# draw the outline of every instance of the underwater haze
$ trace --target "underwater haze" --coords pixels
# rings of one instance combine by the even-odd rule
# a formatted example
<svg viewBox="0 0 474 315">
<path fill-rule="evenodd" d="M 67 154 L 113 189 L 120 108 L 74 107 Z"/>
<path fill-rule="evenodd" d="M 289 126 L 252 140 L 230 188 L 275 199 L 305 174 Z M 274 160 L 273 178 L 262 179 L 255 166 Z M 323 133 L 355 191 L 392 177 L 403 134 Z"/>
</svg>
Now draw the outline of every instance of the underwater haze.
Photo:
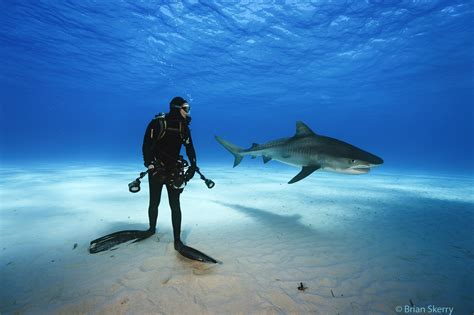
<svg viewBox="0 0 474 315">
<path fill-rule="evenodd" d="M 472 1 L 415 0 L 159 1 L 3 1 L 0 9 L 0 313 L 178 313 L 183 314 L 264 313 L 379 314 L 427 312 L 429 306 L 442 307 L 443 314 L 471 314 L 474 310 L 474 187 L 474 6 Z M 159 212 L 157 235 L 150 239 L 103 254 L 89 255 L 89 240 L 114 231 L 148 227 L 148 185 L 145 177 L 141 193 L 130 195 L 126 185 L 143 171 L 142 144 L 146 127 L 156 114 L 168 111 L 171 98 L 181 96 L 191 104 L 192 135 L 200 170 L 217 183 L 215 189 L 207 189 L 196 174 L 181 196 L 184 240 L 218 258 L 221 264 L 209 268 L 181 259 L 173 251 L 170 212 L 164 192 Z M 364 175 L 335 174 L 317 171 L 297 183 L 286 185 L 301 168 L 246 157 L 238 167 L 232 168 L 234 157 L 214 139 L 216 135 L 243 148 L 294 135 L 297 121 L 302 121 L 317 134 L 339 139 L 382 158 L 385 162 Z"/>
<path fill-rule="evenodd" d="M 176 2 L 144 1 L 97 2 L 17 1 L 2 1 L 0 15 L 1 141 L 2 163 L 29 162 L 126 161 L 141 164 L 140 147 L 146 125 L 155 114 L 166 111 L 172 96 L 181 95 L 191 103 L 193 120 L 192 126 L 199 160 L 204 162 L 227 161 L 229 157 L 212 138 L 216 133 L 244 146 L 293 135 L 295 120 L 302 120 L 316 132 L 346 141 L 381 156 L 385 161 L 384 169 L 471 174 L 473 169 L 473 10 L 471 1 L 381 1 L 246 1 L 237 2 L 191 1 Z"/>
</svg>

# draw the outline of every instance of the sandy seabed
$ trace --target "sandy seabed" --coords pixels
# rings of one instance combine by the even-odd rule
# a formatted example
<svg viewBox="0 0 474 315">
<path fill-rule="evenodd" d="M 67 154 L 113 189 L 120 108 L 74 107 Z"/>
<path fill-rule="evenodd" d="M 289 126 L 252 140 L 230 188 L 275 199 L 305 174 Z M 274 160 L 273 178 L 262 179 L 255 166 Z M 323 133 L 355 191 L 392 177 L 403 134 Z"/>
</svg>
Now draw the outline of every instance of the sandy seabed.
<svg viewBox="0 0 474 315">
<path fill-rule="evenodd" d="M 148 228 L 148 182 L 144 179 L 141 193 L 129 194 L 127 184 L 138 176 L 137 169 L 128 165 L 102 167 L 78 166 L 65 168 L 39 167 L 27 171 L 12 167 L 2 167 L 0 182 L 0 246 L 1 314 L 308 314 L 414 314 L 423 307 L 427 315 L 431 306 L 447 308 L 437 314 L 471 314 L 474 310 L 474 181 L 472 177 L 451 177 L 392 174 L 377 170 L 367 175 L 353 176 L 318 172 L 292 186 L 285 183 L 299 171 L 295 168 L 276 168 L 271 165 L 259 167 L 205 166 L 201 170 L 217 184 L 211 191 L 196 177 L 186 188 L 181 200 L 183 216 L 182 237 L 185 242 L 219 260 L 219 265 L 204 264 L 181 257 L 173 249 L 170 211 L 164 189 L 158 220 L 158 233 L 144 242 L 120 245 L 118 249 L 93 255 L 88 253 L 89 240 L 119 230 Z M 297 289 L 301 282 L 307 288 L 303 291 Z"/>
</svg>

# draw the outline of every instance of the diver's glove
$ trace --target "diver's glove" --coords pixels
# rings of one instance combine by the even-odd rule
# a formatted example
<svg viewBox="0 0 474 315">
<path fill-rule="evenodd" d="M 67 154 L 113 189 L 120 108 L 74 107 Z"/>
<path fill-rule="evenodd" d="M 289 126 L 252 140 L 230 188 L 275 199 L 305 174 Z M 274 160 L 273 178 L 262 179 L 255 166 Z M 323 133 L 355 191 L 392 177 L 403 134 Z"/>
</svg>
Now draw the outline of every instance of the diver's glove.
<svg viewBox="0 0 474 315">
<path fill-rule="evenodd" d="M 195 164 L 193 164 L 186 170 L 185 175 L 185 180 L 186 182 L 190 180 L 194 177 L 197 167 Z"/>
</svg>

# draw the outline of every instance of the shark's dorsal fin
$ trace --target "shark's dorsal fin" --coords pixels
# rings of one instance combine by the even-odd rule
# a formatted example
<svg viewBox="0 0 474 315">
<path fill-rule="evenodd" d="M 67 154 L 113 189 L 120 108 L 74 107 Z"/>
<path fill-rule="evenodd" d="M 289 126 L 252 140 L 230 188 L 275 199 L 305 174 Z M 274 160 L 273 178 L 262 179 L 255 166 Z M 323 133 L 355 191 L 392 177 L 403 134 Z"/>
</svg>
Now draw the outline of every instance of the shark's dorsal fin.
<svg viewBox="0 0 474 315">
<path fill-rule="evenodd" d="M 296 124 L 296 132 L 295 136 L 302 136 L 315 135 L 316 133 L 311 130 L 306 124 L 300 121 L 297 121 Z"/>
</svg>

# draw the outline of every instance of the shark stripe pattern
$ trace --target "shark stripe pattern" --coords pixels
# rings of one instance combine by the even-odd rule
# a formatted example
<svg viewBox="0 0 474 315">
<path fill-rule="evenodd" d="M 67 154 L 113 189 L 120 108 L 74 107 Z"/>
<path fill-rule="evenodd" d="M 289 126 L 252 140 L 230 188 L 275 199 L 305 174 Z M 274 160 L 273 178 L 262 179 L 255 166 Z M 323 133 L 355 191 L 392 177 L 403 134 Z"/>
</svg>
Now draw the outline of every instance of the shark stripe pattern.
<svg viewBox="0 0 474 315">
<path fill-rule="evenodd" d="M 276 160 L 283 163 L 302 168 L 300 172 L 287 183 L 290 184 L 300 181 L 317 170 L 331 171 L 340 173 L 351 174 L 365 174 L 369 172 L 371 168 L 383 164 L 384 161 L 379 157 L 345 142 L 325 136 L 319 135 L 312 131 L 307 125 L 300 121 L 296 122 L 296 134 L 292 137 L 273 140 L 261 145 L 255 143 L 248 149 L 241 148 L 217 136 L 214 137 L 218 142 L 234 156 L 234 167 L 240 164 L 245 155 L 254 158 L 261 155 L 265 164 L 272 160 Z"/>
</svg>

